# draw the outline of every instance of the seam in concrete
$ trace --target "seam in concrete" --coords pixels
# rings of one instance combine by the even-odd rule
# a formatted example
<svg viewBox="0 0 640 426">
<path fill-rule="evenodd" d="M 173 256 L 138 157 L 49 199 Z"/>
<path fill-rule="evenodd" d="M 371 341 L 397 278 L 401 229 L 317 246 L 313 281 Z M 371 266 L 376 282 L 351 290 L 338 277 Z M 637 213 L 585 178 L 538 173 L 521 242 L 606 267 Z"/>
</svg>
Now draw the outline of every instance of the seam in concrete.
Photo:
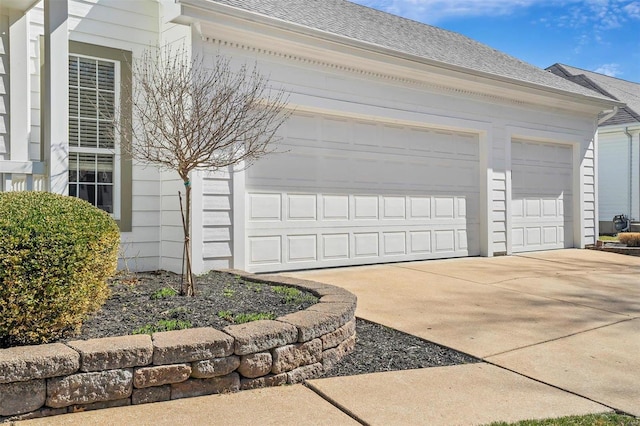
<svg viewBox="0 0 640 426">
<path fill-rule="evenodd" d="M 640 317 L 634 317 L 630 318 L 627 318 L 611 323 L 603 325 L 589 329 L 580 331 L 563 336 L 523 346 L 501 352 L 496 353 L 484 356 L 480 359 L 488 363 L 487 358 L 497 356 L 540 345 L 560 340 L 578 335 L 601 329 L 608 327 L 635 320 L 640 318 Z"/>
<path fill-rule="evenodd" d="M 463 278 L 456 277 L 444 274 L 437 273 L 429 271 L 426 271 L 409 267 L 405 266 L 393 265 L 392 266 L 399 268 L 427 274 L 455 279 L 460 281 L 467 282 L 475 284 L 484 285 L 489 285 L 487 284 Z"/>
<path fill-rule="evenodd" d="M 362 419 L 352 411 L 345 406 L 339 403 L 320 390 L 312 384 L 307 381 L 305 381 L 304 385 L 320 397 L 339 410 L 357 422 L 364 426 L 369 426 L 371 424 Z"/>
<path fill-rule="evenodd" d="M 517 371 L 483 359 L 483 362 L 501 369 L 507 371 L 511 372 L 520 376 L 548 386 L 566 393 L 582 398 L 607 408 L 618 414 L 634 417 L 636 416 L 602 402 L 589 397 L 578 393 L 544 381 Z"/>
<path fill-rule="evenodd" d="M 543 279 L 543 276 L 532 276 L 512 278 L 505 280 L 488 283 L 477 282 L 472 280 L 456 277 L 444 274 L 421 270 L 404 266 L 396 266 L 399 268 L 427 274 L 455 279 L 460 281 L 467 282 L 484 286 L 498 288 L 502 290 L 520 294 L 524 294 L 529 296 L 536 297 L 577 306 L 601 311 L 622 316 L 630 317 L 628 316 L 630 315 L 622 313 L 592 306 L 560 299 L 527 292 L 508 288 L 499 285 L 499 284 L 520 279 L 534 279 L 538 278 Z"/>
</svg>

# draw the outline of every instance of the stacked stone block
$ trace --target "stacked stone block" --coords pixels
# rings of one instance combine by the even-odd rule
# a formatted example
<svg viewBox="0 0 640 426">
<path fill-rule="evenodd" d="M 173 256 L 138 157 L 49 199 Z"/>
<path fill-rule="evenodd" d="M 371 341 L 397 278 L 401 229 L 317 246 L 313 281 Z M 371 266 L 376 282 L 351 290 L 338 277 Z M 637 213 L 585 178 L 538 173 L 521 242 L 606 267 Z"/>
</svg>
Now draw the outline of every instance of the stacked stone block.
<svg viewBox="0 0 640 426">
<path fill-rule="evenodd" d="M 41 417 L 73 412 L 160 401 L 297 383 L 321 376 L 355 348 L 355 296 L 343 289 L 320 283 L 276 276 L 256 276 L 239 271 L 229 271 L 248 280 L 270 284 L 293 286 L 313 293 L 320 298 L 318 303 L 307 309 L 278 318 L 225 327 L 222 331 L 209 327 L 156 333 L 152 335 L 126 336 L 0 349 L 0 421 Z"/>
</svg>

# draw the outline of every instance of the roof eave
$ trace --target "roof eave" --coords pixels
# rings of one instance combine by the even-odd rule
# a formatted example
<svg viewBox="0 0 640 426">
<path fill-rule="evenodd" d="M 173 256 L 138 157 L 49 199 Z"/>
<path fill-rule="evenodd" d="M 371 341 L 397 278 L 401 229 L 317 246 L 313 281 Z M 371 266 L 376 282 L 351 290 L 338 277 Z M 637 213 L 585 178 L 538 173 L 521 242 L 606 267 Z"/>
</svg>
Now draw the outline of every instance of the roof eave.
<svg viewBox="0 0 640 426">
<path fill-rule="evenodd" d="M 258 13 L 208 0 L 174 0 L 185 6 L 205 11 L 223 14 L 261 24 L 273 26 L 283 30 L 299 33 L 308 36 L 317 37 L 324 40 L 397 58 L 457 73 L 474 76 L 480 79 L 499 82 L 545 93 L 552 96 L 582 104 L 587 104 L 601 109 L 625 106 L 623 102 L 596 96 L 591 97 L 586 95 L 550 87 L 490 73 L 429 59 L 423 57 L 402 52 L 372 43 L 366 42 L 280 19 Z M 187 23 L 188 19 L 184 20 L 177 17 L 176 22 Z"/>
</svg>

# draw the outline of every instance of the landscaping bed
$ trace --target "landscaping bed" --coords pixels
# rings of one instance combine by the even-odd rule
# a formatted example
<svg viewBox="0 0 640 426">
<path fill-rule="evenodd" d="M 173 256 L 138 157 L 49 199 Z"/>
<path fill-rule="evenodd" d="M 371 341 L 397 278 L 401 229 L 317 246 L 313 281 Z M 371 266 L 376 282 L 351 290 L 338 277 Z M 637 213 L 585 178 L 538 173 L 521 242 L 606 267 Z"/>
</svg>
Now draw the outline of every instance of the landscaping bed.
<svg viewBox="0 0 640 426">
<path fill-rule="evenodd" d="M 122 274 L 112 282 L 112 295 L 100 312 L 84 324 L 81 334 L 73 339 L 85 339 L 129 334 L 133 331 L 162 321 L 189 322 L 193 328 L 209 326 L 220 329 L 233 323 L 229 318 L 268 316 L 272 318 L 308 308 L 316 299 L 310 293 L 294 294 L 266 284 L 246 281 L 237 276 L 215 271 L 196 278 L 196 298 L 175 296 L 153 298 L 153 295 L 167 288 L 180 289 L 180 279 L 178 275 L 162 271 L 155 273 Z M 324 376 L 329 377 L 450 365 L 477 362 L 474 358 L 405 333 L 358 318 L 356 322 L 356 349 Z"/>
<path fill-rule="evenodd" d="M 237 272 L 213 272 L 197 279 L 196 297 L 178 297 L 179 278 L 173 274 L 161 273 L 119 276 L 112 284 L 112 296 L 100 311 L 83 325 L 80 335 L 68 336 L 52 344 L 0 349 L 0 420 L 37 417 L 117 406 L 152 402 L 260 387 L 299 383 L 312 378 L 365 373 L 475 362 L 473 358 L 394 330 L 354 318 L 356 298 L 345 290 L 325 284 L 283 277 L 258 276 Z"/>
</svg>

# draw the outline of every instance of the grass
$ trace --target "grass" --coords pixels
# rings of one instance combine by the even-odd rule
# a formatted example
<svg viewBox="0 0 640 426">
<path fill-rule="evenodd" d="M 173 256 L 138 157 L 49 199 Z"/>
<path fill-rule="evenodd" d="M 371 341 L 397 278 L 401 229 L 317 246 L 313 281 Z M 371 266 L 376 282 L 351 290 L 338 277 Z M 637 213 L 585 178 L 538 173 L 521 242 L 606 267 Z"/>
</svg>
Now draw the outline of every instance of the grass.
<svg viewBox="0 0 640 426">
<path fill-rule="evenodd" d="M 263 320 L 272 320 L 276 318 L 276 315 L 272 313 L 239 313 L 234 318 L 236 324 L 240 324 L 254 321 Z"/>
<path fill-rule="evenodd" d="M 595 415 L 574 416 L 551 419 L 539 420 L 527 420 L 513 423 L 499 422 L 491 423 L 490 426 L 640 426 L 640 419 L 618 414 L 593 414 Z"/>
<path fill-rule="evenodd" d="M 309 294 L 305 294 L 299 290 L 293 287 L 281 286 L 271 286 L 273 292 L 282 296 L 284 303 L 289 304 L 299 304 L 307 302 L 315 303 L 318 299 L 314 296 Z"/>
<path fill-rule="evenodd" d="M 147 324 L 139 328 L 132 331 L 132 334 L 152 334 L 158 332 L 178 330 L 186 329 L 192 326 L 191 322 L 187 321 L 177 320 L 160 320 L 155 324 Z"/>
<path fill-rule="evenodd" d="M 617 242 L 619 241 L 617 236 L 600 235 L 598 239 L 602 241 L 609 242 Z"/>
<path fill-rule="evenodd" d="M 174 289 L 170 287 L 164 287 L 156 291 L 151 295 L 151 299 L 155 300 L 169 298 L 178 295 L 178 292 Z"/>
</svg>

